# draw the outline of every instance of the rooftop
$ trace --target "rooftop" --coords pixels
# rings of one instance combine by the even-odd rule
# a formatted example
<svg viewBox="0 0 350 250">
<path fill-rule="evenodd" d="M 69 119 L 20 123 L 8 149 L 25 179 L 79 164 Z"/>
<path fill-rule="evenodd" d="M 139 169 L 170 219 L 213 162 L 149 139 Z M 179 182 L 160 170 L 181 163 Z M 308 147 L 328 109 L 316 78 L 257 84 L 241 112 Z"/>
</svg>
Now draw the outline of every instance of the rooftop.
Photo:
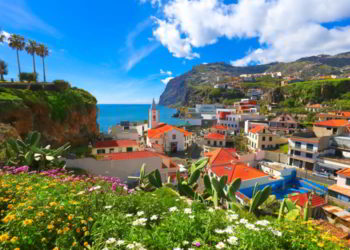
<svg viewBox="0 0 350 250">
<path fill-rule="evenodd" d="M 336 184 L 329 186 L 328 189 L 336 192 L 339 193 L 343 194 L 349 197 L 350 197 L 350 188 L 347 188 L 339 186 Z"/>
<path fill-rule="evenodd" d="M 268 175 L 261 171 L 254 168 L 241 163 L 237 163 L 239 164 L 230 164 L 223 166 L 215 166 L 210 169 L 218 176 L 222 176 L 227 175 L 228 177 L 228 183 L 231 183 L 234 179 L 239 178 L 243 181 L 244 181 L 261 177 L 268 176 Z"/>
<path fill-rule="evenodd" d="M 204 136 L 205 139 L 220 140 L 224 140 L 226 139 L 225 135 L 224 135 L 217 133 L 209 133 Z"/>
<path fill-rule="evenodd" d="M 288 197 L 290 200 L 294 202 L 297 201 L 297 205 L 301 206 L 299 207 L 304 207 L 310 196 L 311 194 L 311 207 L 318 207 L 322 206 L 326 204 L 326 202 L 324 198 L 316 194 L 306 193 L 302 193 L 304 194 L 300 194 Z"/>
<path fill-rule="evenodd" d="M 251 129 L 248 131 L 251 133 L 258 133 L 262 131 L 262 130 L 266 127 L 261 125 L 257 125 L 255 126 Z"/>
<path fill-rule="evenodd" d="M 106 141 L 102 141 L 96 142 L 95 148 L 101 148 L 118 147 L 128 147 L 137 146 L 138 144 L 136 140 L 110 140 Z"/>
<path fill-rule="evenodd" d="M 336 172 L 338 175 L 347 176 L 345 177 L 350 177 L 350 168 L 347 168 L 340 170 Z"/>
<path fill-rule="evenodd" d="M 316 137 L 315 133 L 313 132 L 300 132 L 302 133 L 297 133 L 293 134 L 291 138 L 289 139 L 296 141 L 301 141 L 305 142 L 318 143 L 320 140 L 320 138 Z"/>
<path fill-rule="evenodd" d="M 290 115 L 287 114 L 283 114 L 275 118 L 270 120 L 270 122 L 276 122 L 287 123 L 291 123 L 295 124 L 298 122 Z"/>
<path fill-rule="evenodd" d="M 205 156 L 209 157 L 209 162 L 210 166 L 213 166 L 226 164 L 230 164 L 232 161 L 239 160 L 239 157 L 236 152 L 236 149 L 230 148 L 220 148 L 213 151 L 206 153 L 205 152 Z"/>
<path fill-rule="evenodd" d="M 177 130 L 184 134 L 184 136 L 188 136 L 192 134 L 192 133 L 185 130 L 181 128 L 178 128 L 174 126 L 163 123 L 161 123 L 157 127 L 148 130 L 148 137 L 151 138 L 159 138 L 164 135 L 163 134 L 175 129 L 176 130 Z"/>
<path fill-rule="evenodd" d="M 213 126 L 214 129 L 221 130 L 228 130 L 230 129 L 226 126 L 218 124 L 218 125 Z"/>
<path fill-rule="evenodd" d="M 323 121 L 315 123 L 314 122 L 314 126 L 318 126 L 335 127 L 341 127 L 348 126 L 350 125 L 349 121 L 345 120 L 325 120 L 327 121 Z"/>
</svg>

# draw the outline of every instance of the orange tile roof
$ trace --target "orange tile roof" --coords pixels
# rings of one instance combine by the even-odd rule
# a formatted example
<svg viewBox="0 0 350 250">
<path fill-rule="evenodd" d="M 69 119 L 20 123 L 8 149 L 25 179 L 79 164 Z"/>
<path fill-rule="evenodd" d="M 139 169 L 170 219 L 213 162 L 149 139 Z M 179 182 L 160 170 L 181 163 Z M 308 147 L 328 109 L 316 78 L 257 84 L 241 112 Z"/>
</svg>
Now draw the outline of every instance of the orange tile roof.
<svg viewBox="0 0 350 250">
<path fill-rule="evenodd" d="M 219 124 L 212 127 L 215 129 L 222 130 L 228 130 L 230 129 L 226 126 Z"/>
<path fill-rule="evenodd" d="M 345 176 L 350 177 L 350 168 L 347 168 L 340 170 L 336 172 L 338 175 L 342 175 Z"/>
<path fill-rule="evenodd" d="M 184 136 L 188 136 L 193 134 L 192 133 L 185 130 L 181 128 L 177 128 L 177 127 L 166 124 L 161 124 L 155 128 L 151 129 L 148 130 L 148 137 L 151 138 L 158 138 L 162 137 L 164 133 L 168 132 L 175 129 L 184 134 Z"/>
<path fill-rule="evenodd" d="M 322 105 L 320 104 L 314 104 L 310 105 L 307 105 L 308 108 L 322 108 Z"/>
<path fill-rule="evenodd" d="M 335 184 L 330 186 L 329 185 L 328 189 L 336 192 L 339 193 L 343 194 L 349 197 L 350 197 L 350 188 L 347 188 L 339 186 Z"/>
<path fill-rule="evenodd" d="M 204 136 L 205 139 L 220 140 L 225 140 L 225 135 L 224 135 L 217 133 L 209 133 Z"/>
<path fill-rule="evenodd" d="M 311 206 L 313 207 L 317 207 L 322 206 L 326 204 L 326 202 L 324 198 L 316 194 L 306 193 L 302 193 L 304 194 L 293 195 L 295 196 L 290 196 L 287 198 L 294 202 L 297 201 L 297 205 L 301 206 L 299 207 L 304 207 L 306 204 L 310 195 L 312 195 L 311 198 Z"/>
<path fill-rule="evenodd" d="M 213 151 L 205 154 L 205 156 L 210 157 L 209 161 L 209 165 L 212 167 L 216 165 L 229 164 L 233 161 L 236 160 L 240 159 L 239 158 L 236 153 L 236 149 L 232 148 L 220 148 L 218 149 Z"/>
<path fill-rule="evenodd" d="M 349 121 L 345 120 L 325 120 L 327 121 L 323 121 L 319 122 L 313 124 L 316 126 L 320 126 L 335 127 L 341 127 L 349 125 Z"/>
<path fill-rule="evenodd" d="M 210 169 L 219 177 L 226 175 L 228 176 L 228 183 L 231 183 L 233 179 L 239 178 L 243 181 L 257 178 L 267 176 L 269 176 L 263 172 L 259 170 L 241 163 L 237 163 L 239 164 L 229 164 L 225 166 L 215 166 Z"/>
<path fill-rule="evenodd" d="M 96 142 L 95 148 L 101 148 L 118 147 L 128 147 L 137 146 L 138 144 L 136 140 L 110 140 L 106 141 L 102 141 Z"/>
<path fill-rule="evenodd" d="M 255 126 L 251 129 L 248 131 L 251 133 L 258 133 L 262 131 L 265 127 L 260 125 L 257 125 Z"/>
</svg>

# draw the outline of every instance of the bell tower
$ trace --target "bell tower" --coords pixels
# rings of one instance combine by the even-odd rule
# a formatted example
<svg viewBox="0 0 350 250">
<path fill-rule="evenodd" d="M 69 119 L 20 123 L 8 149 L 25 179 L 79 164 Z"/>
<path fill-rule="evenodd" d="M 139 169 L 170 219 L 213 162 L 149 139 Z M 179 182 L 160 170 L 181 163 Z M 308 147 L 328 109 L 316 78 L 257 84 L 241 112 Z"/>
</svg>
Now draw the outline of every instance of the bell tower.
<svg viewBox="0 0 350 250">
<path fill-rule="evenodd" d="M 154 98 L 150 109 L 149 110 L 149 123 L 148 125 L 150 129 L 153 128 L 157 127 L 157 126 L 159 123 L 159 110 L 156 109 L 156 106 Z"/>
</svg>

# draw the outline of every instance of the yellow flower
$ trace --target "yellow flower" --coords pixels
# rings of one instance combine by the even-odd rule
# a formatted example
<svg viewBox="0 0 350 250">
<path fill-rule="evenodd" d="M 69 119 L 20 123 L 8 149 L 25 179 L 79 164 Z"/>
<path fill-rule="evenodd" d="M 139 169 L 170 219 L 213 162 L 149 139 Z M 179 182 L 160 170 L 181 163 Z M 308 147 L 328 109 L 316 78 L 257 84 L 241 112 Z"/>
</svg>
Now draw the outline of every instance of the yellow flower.
<svg viewBox="0 0 350 250">
<path fill-rule="evenodd" d="M 50 202 L 49 205 L 52 206 L 56 206 L 58 204 L 55 202 Z"/>
<path fill-rule="evenodd" d="M 52 224 L 50 224 L 46 227 L 50 230 L 54 228 L 54 225 Z"/>
<path fill-rule="evenodd" d="M 76 231 L 78 233 L 80 233 L 80 228 L 77 228 Z"/>
<path fill-rule="evenodd" d="M 79 202 L 75 201 L 69 201 L 70 204 L 75 205 L 79 204 Z"/>
<path fill-rule="evenodd" d="M 321 242 L 317 244 L 319 247 L 323 248 L 324 246 L 324 242 Z"/>
<path fill-rule="evenodd" d="M 62 210 L 64 209 L 64 206 L 60 206 L 59 209 Z"/>
<path fill-rule="evenodd" d="M 8 209 L 12 209 L 13 207 L 12 203 L 11 205 L 10 203 L 8 206 Z"/>
<path fill-rule="evenodd" d="M 87 231 L 87 227 L 84 226 L 82 229 L 83 231 Z"/>
<path fill-rule="evenodd" d="M 53 250 L 60 250 L 58 249 L 60 248 L 57 247 L 53 248 Z"/>
<path fill-rule="evenodd" d="M 73 247 L 77 245 L 77 242 L 73 242 L 72 245 Z"/>
<path fill-rule="evenodd" d="M 33 188 L 30 186 L 31 187 L 27 187 L 26 190 L 27 191 L 31 191 Z"/>
<path fill-rule="evenodd" d="M 15 219 L 16 217 L 16 215 L 12 214 L 8 214 L 3 220 L 4 223 L 7 223 Z"/>
<path fill-rule="evenodd" d="M 69 227 L 65 227 L 63 230 L 63 232 L 66 232 L 70 230 L 70 228 Z"/>
<path fill-rule="evenodd" d="M 45 237 L 41 239 L 41 242 L 46 242 L 47 239 Z"/>
<path fill-rule="evenodd" d="M 85 220 L 81 220 L 81 224 L 85 224 L 86 226 L 87 222 L 86 220 Z"/>
<path fill-rule="evenodd" d="M 34 208 L 32 206 L 28 206 L 27 209 L 30 210 Z"/>
<path fill-rule="evenodd" d="M 34 222 L 33 221 L 32 219 L 27 219 L 23 221 L 23 225 L 26 225 L 24 226 L 29 225 L 30 225 Z"/>
<path fill-rule="evenodd" d="M 87 230 L 84 234 L 84 236 L 88 236 L 89 234 L 89 232 Z"/>
<path fill-rule="evenodd" d="M 20 207 L 25 205 L 25 203 L 20 203 L 16 206 Z"/>
<path fill-rule="evenodd" d="M 93 219 L 94 218 L 90 217 L 89 216 L 88 221 L 93 221 Z"/>
<path fill-rule="evenodd" d="M 14 236 L 15 237 L 12 237 L 11 241 L 10 239 L 11 243 L 16 243 L 18 241 L 18 237 Z"/>
<path fill-rule="evenodd" d="M 40 217 L 44 216 L 44 213 L 43 212 L 39 212 L 38 211 L 37 216 Z"/>
<path fill-rule="evenodd" d="M 60 228 L 58 231 L 57 229 L 57 234 L 62 234 L 62 230 Z"/>
<path fill-rule="evenodd" d="M 88 242 L 84 242 L 84 246 L 86 247 L 90 245 L 89 244 Z"/>
<path fill-rule="evenodd" d="M 9 237 L 8 233 L 7 233 L 0 235 L 0 242 L 4 242 L 8 240 L 9 238 Z"/>
<path fill-rule="evenodd" d="M 16 247 L 18 248 L 13 249 L 16 250 L 20 250 L 20 248 Z"/>
<path fill-rule="evenodd" d="M 72 220 L 74 216 L 73 215 L 69 215 L 68 218 L 68 220 Z"/>
</svg>

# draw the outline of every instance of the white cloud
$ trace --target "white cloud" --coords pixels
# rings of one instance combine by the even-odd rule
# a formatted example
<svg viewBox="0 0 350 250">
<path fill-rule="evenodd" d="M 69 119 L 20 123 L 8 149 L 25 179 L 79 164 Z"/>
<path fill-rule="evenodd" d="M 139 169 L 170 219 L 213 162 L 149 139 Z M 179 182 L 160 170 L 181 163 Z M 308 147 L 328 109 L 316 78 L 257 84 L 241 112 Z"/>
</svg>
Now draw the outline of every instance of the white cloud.
<svg viewBox="0 0 350 250">
<path fill-rule="evenodd" d="M 171 80 L 175 78 L 173 77 L 168 77 L 166 78 L 161 80 L 161 82 L 165 84 L 165 85 Z"/>
<path fill-rule="evenodd" d="M 151 3 L 153 7 L 161 7 L 162 5 L 162 1 L 160 0 L 140 0 L 141 3 L 144 4 L 148 2 L 149 2 Z"/>
<path fill-rule="evenodd" d="M 160 69 L 160 74 L 164 75 L 165 74 L 171 76 L 172 74 L 172 72 L 170 71 L 165 71 L 162 69 Z"/>
<path fill-rule="evenodd" d="M 238 38 L 243 39 L 258 38 L 262 48 L 248 52 L 245 57 L 233 62 L 234 65 L 244 65 L 252 61 L 264 63 L 275 61 L 290 61 L 305 56 L 328 53 L 333 54 L 350 50 L 350 26 L 326 29 L 322 24 L 329 22 L 335 22 L 350 17 L 350 7 L 349 0 L 273 0 L 240 0 L 236 3 L 226 4 L 220 0 L 172 0 L 165 5 L 163 11 L 164 18 L 154 18 L 156 26 L 153 32 L 154 37 L 158 40 L 176 57 L 191 59 L 200 57 L 198 53 L 193 52 L 194 49 L 216 43 L 220 38 L 225 37 L 229 39 Z"/>
<path fill-rule="evenodd" d="M 20 0 L 10 0 L 12 1 L 4 0 L 0 0 L 0 23 L 9 27 L 20 29 L 32 30 L 37 31 L 41 31 L 57 37 L 62 36 L 55 28 L 50 25 L 46 23 L 33 13 L 26 5 L 24 1 Z"/>
<path fill-rule="evenodd" d="M 140 48 L 136 49 L 134 47 L 134 42 L 137 37 L 149 27 L 151 26 L 151 21 L 152 20 L 148 19 L 138 24 L 135 29 L 128 34 L 126 41 L 124 50 L 127 52 L 127 57 L 126 62 L 123 67 L 126 71 L 130 71 L 133 67 L 150 54 L 161 45 L 156 41 L 153 41 Z"/>
</svg>

